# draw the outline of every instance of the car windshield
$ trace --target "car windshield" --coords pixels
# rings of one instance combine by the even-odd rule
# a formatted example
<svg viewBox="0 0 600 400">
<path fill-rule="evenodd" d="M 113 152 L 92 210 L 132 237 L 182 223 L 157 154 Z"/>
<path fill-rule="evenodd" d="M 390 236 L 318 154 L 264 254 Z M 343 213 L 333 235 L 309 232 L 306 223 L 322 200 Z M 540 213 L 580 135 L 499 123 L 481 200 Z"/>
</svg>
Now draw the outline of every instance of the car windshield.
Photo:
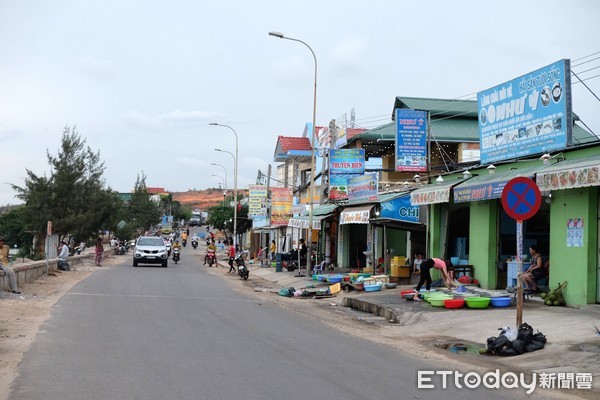
<svg viewBox="0 0 600 400">
<path fill-rule="evenodd" d="M 164 246 L 164 243 L 162 239 L 158 237 L 143 237 L 138 240 L 138 245 L 143 246 Z"/>
</svg>

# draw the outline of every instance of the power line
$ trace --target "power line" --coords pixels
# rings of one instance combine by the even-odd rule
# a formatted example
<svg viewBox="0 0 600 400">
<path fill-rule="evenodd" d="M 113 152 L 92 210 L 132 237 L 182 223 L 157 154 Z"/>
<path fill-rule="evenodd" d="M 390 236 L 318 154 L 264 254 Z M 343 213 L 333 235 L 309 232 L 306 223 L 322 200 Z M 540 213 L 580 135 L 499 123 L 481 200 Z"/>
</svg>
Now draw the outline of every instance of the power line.
<svg viewBox="0 0 600 400">
<path fill-rule="evenodd" d="M 593 56 L 597 54 L 600 54 L 600 51 L 594 53 L 592 53 L 588 55 L 581 57 L 577 59 L 571 60 L 574 62 L 587 58 Z"/>
<path fill-rule="evenodd" d="M 595 57 L 597 58 L 593 58 L 593 59 L 582 62 L 581 63 L 572 65 L 572 67 L 576 67 L 590 62 L 593 61 L 600 59 L 600 57 Z"/>
</svg>

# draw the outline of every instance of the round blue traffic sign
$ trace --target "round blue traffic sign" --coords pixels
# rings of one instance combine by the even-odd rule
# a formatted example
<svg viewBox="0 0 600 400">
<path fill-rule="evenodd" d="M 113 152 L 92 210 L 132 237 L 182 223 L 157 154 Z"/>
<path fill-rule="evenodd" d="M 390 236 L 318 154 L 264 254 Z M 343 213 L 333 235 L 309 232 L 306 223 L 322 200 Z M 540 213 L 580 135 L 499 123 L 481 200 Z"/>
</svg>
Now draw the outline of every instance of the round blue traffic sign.
<svg viewBox="0 0 600 400">
<path fill-rule="evenodd" d="M 517 177 L 510 180 L 505 186 L 502 193 L 502 205 L 507 215 L 516 220 L 526 220 L 534 216 L 539 210 L 541 203 L 541 195 L 537 184 L 531 179 L 524 177 Z"/>
</svg>

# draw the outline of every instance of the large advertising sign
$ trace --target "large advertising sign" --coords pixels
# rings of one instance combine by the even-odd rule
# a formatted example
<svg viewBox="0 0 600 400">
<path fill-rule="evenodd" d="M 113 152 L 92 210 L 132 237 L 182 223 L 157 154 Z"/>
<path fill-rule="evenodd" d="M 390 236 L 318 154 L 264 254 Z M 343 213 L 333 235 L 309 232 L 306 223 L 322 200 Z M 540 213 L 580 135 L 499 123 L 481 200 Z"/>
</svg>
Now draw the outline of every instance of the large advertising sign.
<svg viewBox="0 0 600 400">
<path fill-rule="evenodd" d="M 396 154 L 395 171 L 413 171 L 418 172 L 427 171 L 427 111 L 397 108 L 395 112 L 396 136 L 396 145 L 395 150 Z"/>
<path fill-rule="evenodd" d="M 260 185 L 249 185 L 249 209 L 248 214 L 251 216 L 262 216 L 267 215 L 267 190 L 266 186 Z"/>
<path fill-rule="evenodd" d="M 329 168 L 330 174 L 363 174 L 365 169 L 365 149 L 330 149 L 330 163 Z"/>
<path fill-rule="evenodd" d="M 539 153 L 563 149 L 571 145 L 572 135 L 572 118 L 570 60 L 562 60 L 477 94 L 478 102 L 481 164 L 485 164 L 501 160 L 517 158 Z"/>
<path fill-rule="evenodd" d="M 384 202 L 381 203 L 381 217 L 396 220 L 417 223 L 419 222 L 419 215 L 420 207 L 411 205 L 410 196 L 403 196 L 390 201 Z"/>
<path fill-rule="evenodd" d="M 350 179 L 364 174 L 365 168 L 365 153 L 364 149 L 330 149 L 329 156 L 329 199 L 334 200 L 347 200 L 349 197 L 349 191 Z"/>
<path fill-rule="evenodd" d="M 271 225 L 287 225 L 289 220 L 292 216 L 291 209 L 293 197 L 291 188 L 283 187 L 271 187 L 271 199 L 272 203 L 271 210 Z"/>
<path fill-rule="evenodd" d="M 368 174 L 362 175 L 349 179 L 349 183 L 348 187 L 349 191 L 349 200 L 359 200 L 376 201 L 378 197 L 378 192 L 377 173 L 370 173 Z"/>
</svg>

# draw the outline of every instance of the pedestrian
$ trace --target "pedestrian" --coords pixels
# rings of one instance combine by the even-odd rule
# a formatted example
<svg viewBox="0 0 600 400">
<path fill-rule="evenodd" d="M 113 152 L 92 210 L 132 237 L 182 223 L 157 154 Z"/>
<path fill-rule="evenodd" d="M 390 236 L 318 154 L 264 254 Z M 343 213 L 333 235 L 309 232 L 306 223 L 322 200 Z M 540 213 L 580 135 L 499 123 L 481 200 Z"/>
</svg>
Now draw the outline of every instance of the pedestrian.
<svg viewBox="0 0 600 400">
<path fill-rule="evenodd" d="M 102 242 L 102 238 L 98 237 L 95 248 L 95 265 L 98 266 L 102 266 L 101 263 L 102 263 L 104 250 Z"/>
<path fill-rule="evenodd" d="M 0 236 L 0 270 L 4 271 L 9 280 L 9 284 L 11 292 L 17 294 L 22 293 L 18 287 L 16 277 L 14 272 L 9 265 L 9 246 L 5 244 L 5 238 L 2 236 Z"/>
<path fill-rule="evenodd" d="M 277 248 L 275 240 L 272 240 L 269 250 L 270 255 L 270 259 L 271 261 L 275 261 L 275 257 L 277 249 Z"/>
<path fill-rule="evenodd" d="M 235 253 L 235 249 L 232 238 L 230 241 L 230 246 L 228 250 L 228 255 L 229 259 L 228 261 L 230 268 L 228 272 L 229 273 L 233 273 L 237 272 L 234 266 Z"/>
<path fill-rule="evenodd" d="M 63 270 L 66 271 L 70 270 L 70 267 L 67 261 L 69 256 L 69 248 L 66 243 L 63 239 L 63 241 L 61 241 L 60 251 L 58 257 L 59 261 L 57 266 L 59 270 Z"/>
<path fill-rule="evenodd" d="M 430 292 L 432 281 L 430 272 L 431 268 L 436 268 L 442 273 L 444 281 L 446 286 L 450 287 L 454 286 L 450 279 L 447 271 L 447 267 L 450 263 L 441 259 L 437 258 L 430 258 L 423 261 L 420 266 L 420 279 L 416 289 L 417 294 L 425 283 L 426 287 L 426 290 Z"/>
</svg>

